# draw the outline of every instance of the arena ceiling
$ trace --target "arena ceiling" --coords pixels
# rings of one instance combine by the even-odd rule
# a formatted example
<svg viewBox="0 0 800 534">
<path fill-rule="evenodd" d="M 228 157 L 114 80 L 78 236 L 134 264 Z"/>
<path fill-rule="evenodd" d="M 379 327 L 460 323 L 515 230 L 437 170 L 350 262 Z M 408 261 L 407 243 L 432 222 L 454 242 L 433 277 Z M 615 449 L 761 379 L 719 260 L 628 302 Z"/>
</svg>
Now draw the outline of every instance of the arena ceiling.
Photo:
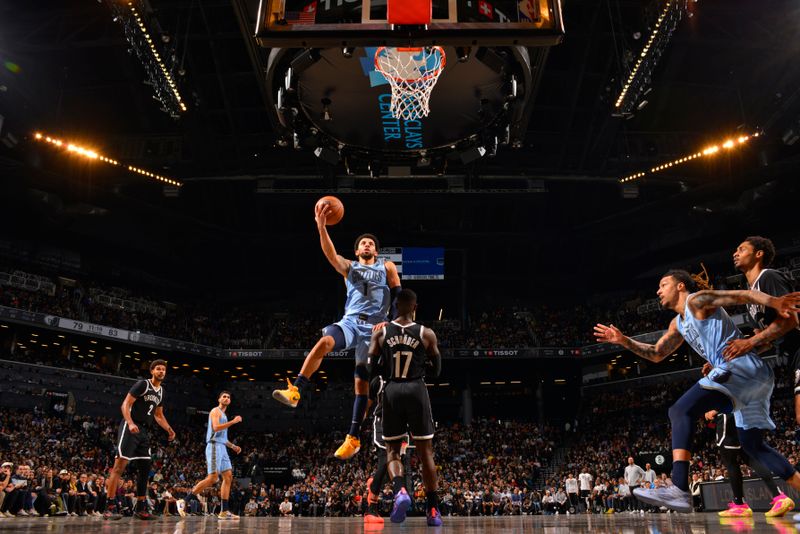
<svg viewBox="0 0 800 534">
<path fill-rule="evenodd" d="M 633 262 L 631 276 L 650 263 L 701 254 L 711 239 L 720 250 L 740 233 L 784 231 L 776 217 L 798 191 L 793 179 L 800 165 L 800 143 L 786 144 L 800 116 L 800 9 L 791 1 L 704 0 L 689 3 L 690 16 L 681 21 L 654 74 L 646 105 L 629 118 L 613 117 L 612 110 L 626 68 L 647 36 L 663 2 L 614 0 L 564 0 L 566 40 L 548 51 L 524 144 L 468 166 L 451 166 L 444 175 L 423 179 L 351 177 L 332 171 L 311 154 L 276 147 L 274 130 L 266 109 L 263 76 L 266 53 L 251 38 L 257 7 L 256 0 L 148 0 L 154 17 L 185 72 L 178 83 L 189 110 L 177 120 L 164 113 L 106 2 L 29 2 L 19 0 L 0 6 L 0 73 L 1 137 L 13 132 L 16 141 L 2 145 L 3 199 L 17 199 L 5 207 L 3 219 L 15 223 L 12 237 L 51 239 L 67 246 L 100 245 L 160 262 L 168 270 L 191 263 L 202 269 L 235 272 L 231 262 L 244 264 L 254 277 L 274 257 L 296 244 L 317 248 L 309 207 L 320 190 L 338 190 L 349 209 L 341 234 L 348 235 L 372 224 L 375 208 L 400 215 L 374 229 L 388 234 L 386 241 L 493 250 L 476 265 L 476 275 L 493 273 L 494 261 L 512 263 L 520 256 L 531 273 L 562 275 L 566 281 L 586 262 Z M 29 142 L 36 129 L 89 143 L 116 157 L 185 182 L 178 192 L 120 170 L 92 168 Z M 728 136 L 757 131 L 764 136 L 733 154 L 676 168 L 621 187 L 617 179 L 693 153 Z M 359 190 L 400 192 L 386 197 L 352 192 Z M 553 266 L 552 256 L 562 257 L 570 266 Z M 438 190 L 422 199 L 417 190 Z M 508 276 L 524 276 L 509 267 Z"/>
</svg>

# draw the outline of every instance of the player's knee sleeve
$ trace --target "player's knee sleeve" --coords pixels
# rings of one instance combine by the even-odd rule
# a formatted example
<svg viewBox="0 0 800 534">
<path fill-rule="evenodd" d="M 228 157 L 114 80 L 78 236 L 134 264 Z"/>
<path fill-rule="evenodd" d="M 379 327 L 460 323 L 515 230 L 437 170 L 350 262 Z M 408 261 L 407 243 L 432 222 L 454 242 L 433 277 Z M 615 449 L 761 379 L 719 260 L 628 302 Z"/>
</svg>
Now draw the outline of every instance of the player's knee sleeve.
<svg viewBox="0 0 800 534">
<path fill-rule="evenodd" d="M 367 365 L 355 365 L 354 375 L 355 377 L 365 381 L 369 381 L 370 377 L 369 371 Z"/>
<path fill-rule="evenodd" d="M 343 330 L 339 325 L 334 324 L 326 326 L 322 330 L 322 337 L 330 336 L 334 341 L 334 345 L 331 350 L 335 351 L 344 349 L 346 346 L 346 342 Z"/>
<path fill-rule="evenodd" d="M 670 407 L 668 412 L 671 423 L 672 431 L 672 449 L 677 449 L 690 450 L 692 437 L 693 425 L 693 421 L 688 412 L 678 401 Z"/>
<path fill-rule="evenodd" d="M 147 493 L 148 480 L 152 461 L 148 460 L 137 460 L 138 464 L 137 469 L 137 496 L 145 496 Z"/>
</svg>

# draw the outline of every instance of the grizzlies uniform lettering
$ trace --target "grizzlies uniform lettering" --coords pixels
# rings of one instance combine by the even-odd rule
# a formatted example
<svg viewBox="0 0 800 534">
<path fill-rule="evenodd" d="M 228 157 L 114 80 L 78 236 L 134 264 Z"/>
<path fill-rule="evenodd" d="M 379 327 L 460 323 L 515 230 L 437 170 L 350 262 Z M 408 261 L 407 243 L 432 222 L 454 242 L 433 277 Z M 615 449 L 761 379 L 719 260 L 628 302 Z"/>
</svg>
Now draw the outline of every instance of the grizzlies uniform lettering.
<svg viewBox="0 0 800 534">
<path fill-rule="evenodd" d="M 368 265 L 356 261 L 352 262 L 345 281 L 347 293 L 344 315 L 345 317 L 360 316 L 369 319 L 376 319 L 375 322 L 383 321 L 387 316 L 390 305 L 390 293 L 387 283 L 387 275 L 384 259 L 377 259 L 374 264 Z"/>
<path fill-rule="evenodd" d="M 149 444 L 149 427 L 153 425 L 155 409 L 163 403 L 163 387 L 155 388 L 149 380 L 138 380 L 130 390 L 129 394 L 136 398 L 131 408 L 130 416 L 134 424 L 139 428 L 139 432 L 135 434 L 131 432 L 126 420 L 122 420 L 118 429 L 117 446 L 116 456 L 128 460 L 151 459 L 151 452 Z"/>
<path fill-rule="evenodd" d="M 699 385 L 705 389 L 717 390 L 729 397 L 733 403 L 736 426 L 743 429 L 757 428 L 773 430 L 775 426 L 769 415 L 769 402 L 774 385 L 774 375 L 771 368 L 753 352 L 749 353 L 730 361 L 725 361 L 722 352 L 728 342 L 743 337 L 725 310 L 719 306 L 711 316 L 704 320 L 696 319 L 689 308 L 689 303 L 695 294 L 691 294 L 687 297 L 683 317 L 679 314 L 676 318 L 677 328 L 689 345 L 714 367 L 709 374 L 698 381 Z"/>
<path fill-rule="evenodd" d="M 413 323 L 401 325 L 393 321 L 384 327 L 379 368 L 382 376 L 386 381 L 382 402 L 383 414 L 383 440 L 388 441 L 406 440 L 409 432 L 414 440 L 432 439 L 435 429 L 429 397 L 424 380 L 426 366 L 428 358 L 423 339 L 424 326 Z"/>
<path fill-rule="evenodd" d="M 213 430 L 211 413 L 209 413 L 206 441 L 207 441 L 206 451 L 207 469 L 207 474 L 218 473 L 222 473 L 232 469 L 232 465 L 228 454 L 227 447 L 228 439 L 227 432 L 228 428 L 214 432 Z M 221 425 L 228 422 L 227 416 L 224 411 L 215 408 L 220 414 L 218 422 Z"/>
</svg>

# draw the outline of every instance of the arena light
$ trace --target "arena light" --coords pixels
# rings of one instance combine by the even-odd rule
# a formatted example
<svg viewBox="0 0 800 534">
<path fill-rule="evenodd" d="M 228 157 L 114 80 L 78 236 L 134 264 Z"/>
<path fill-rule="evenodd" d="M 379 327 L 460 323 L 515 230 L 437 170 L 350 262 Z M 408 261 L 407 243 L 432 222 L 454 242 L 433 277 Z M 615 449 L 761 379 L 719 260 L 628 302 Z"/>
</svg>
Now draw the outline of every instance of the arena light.
<svg viewBox="0 0 800 534">
<path fill-rule="evenodd" d="M 136 55 L 144 69 L 147 77 L 146 81 L 153 89 L 155 99 L 161 103 L 163 110 L 175 119 L 188 109 L 173 77 L 174 70 L 181 67 L 176 63 L 176 58 L 181 57 L 173 50 L 166 54 L 172 58 L 171 64 L 163 58 L 156 45 L 157 39 L 153 38 L 149 32 L 145 23 L 145 16 L 137 7 L 135 1 L 121 2 L 117 0 L 106 0 L 116 21 L 122 25 L 123 32 L 129 44 L 129 52 Z M 182 74 L 181 70 L 177 71 Z"/>
<path fill-rule="evenodd" d="M 119 161 L 104 155 L 93 149 L 74 143 L 62 140 L 39 132 L 34 132 L 34 140 L 41 142 L 47 143 L 63 150 L 72 155 L 77 155 L 92 160 L 100 161 L 113 166 L 126 167 L 129 171 L 173 186 L 180 187 L 184 184 L 179 181 L 154 173 L 145 169 L 129 165 L 125 166 L 121 165 Z"/>
<path fill-rule="evenodd" d="M 681 18 L 686 4 L 685 0 L 668 0 L 660 13 L 652 32 L 642 49 L 622 87 L 621 91 L 615 103 L 615 110 L 623 115 L 630 114 L 636 106 L 639 96 L 649 92 L 645 79 L 650 77 L 658 61 L 665 49 L 678 22 Z"/>
<path fill-rule="evenodd" d="M 699 158 L 712 157 L 724 150 L 730 151 L 739 146 L 743 145 L 752 139 L 760 136 L 757 132 L 751 135 L 742 135 L 735 138 L 731 137 L 724 140 L 717 144 L 711 145 L 697 152 L 682 157 L 653 167 L 648 171 L 642 171 L 619 179 L 619 183 L 628 183 L 639 179 L 649 174 L 654 174 L 692 161 Z"/>
</svg>

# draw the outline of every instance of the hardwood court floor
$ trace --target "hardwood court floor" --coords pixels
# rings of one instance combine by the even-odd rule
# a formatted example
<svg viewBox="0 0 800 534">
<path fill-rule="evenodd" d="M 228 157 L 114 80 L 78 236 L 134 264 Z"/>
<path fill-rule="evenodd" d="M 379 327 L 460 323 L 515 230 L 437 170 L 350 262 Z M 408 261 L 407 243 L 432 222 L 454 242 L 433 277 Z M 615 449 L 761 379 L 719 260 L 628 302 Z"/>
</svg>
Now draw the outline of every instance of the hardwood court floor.
<svg viewBox="0 0 800 534">
<path fill-rule="evenodd" d="M 408 518 L 403 525 L 395 525 L 387 521 L 383 528 L 365 529 L 362 518 L 243 518 L 237 521 L 220 521 L 212 517 L 191 517 L 181 520 L 173 516 L 145 522 L 129 518 L 114 522 L 94 518 L 0 518 L 0 532 L 12 534 L 221 534 L 292 534 L 296 533 L 355 534 L 380 532 L 410 534 L 435 533 L 472 534 L 525 533 L 570 534 L 588 533 L 597 534 L 652 534 L 675 533 L 685 534 L 714 533 L 751 533 L 800 534 L 800 530 L 790 517 L 769 521 L 760 513 L 750 520 L 722 520 L 712 513 L 694 514 L 660 514 L 599 516 L 595 515 L 491 517 L 444 517 L 444 526 L 437 528 L 426 527 L 424 518 L 416 517 Z"/>
</svg>

